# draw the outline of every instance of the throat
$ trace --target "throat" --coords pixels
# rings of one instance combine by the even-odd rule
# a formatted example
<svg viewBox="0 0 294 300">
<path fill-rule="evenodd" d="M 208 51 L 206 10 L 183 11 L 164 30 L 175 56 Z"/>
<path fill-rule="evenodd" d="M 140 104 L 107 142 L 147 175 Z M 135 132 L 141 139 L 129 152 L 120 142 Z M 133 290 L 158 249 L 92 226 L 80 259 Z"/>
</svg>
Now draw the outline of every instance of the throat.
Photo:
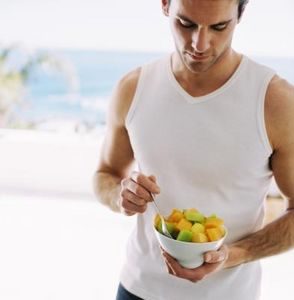
<svg viewBox="0 0 294 300">
<path fill-rule="evenodd" d="M 211 80 L 211 78 L 203 79 L 205 78 L 194 78 L 193 80 L 186 78 L 180 77 L 179 75 L 178 79 L 175 75 L 177 81 L 180 85 L 187 93 L 193 97 L 199 97 L 207 95 L 215 91 L 225 84 L 226 80 Z"/>
<path fill-rule="evenodd" d="M 176 80 L 183 90 L 193 97 L 199 97 L 207 95 L 217 90 L 227 83 L 235 73 L 239 66 L 242 60 L 242 56 L 236 53 L 230 61 L 216 63 L 214 66 L 205 72 L 197 73 L 188 72 L 186 68 L 177 69 L 171 68 L 174 70 L 173 73 Z"/>
</svg>

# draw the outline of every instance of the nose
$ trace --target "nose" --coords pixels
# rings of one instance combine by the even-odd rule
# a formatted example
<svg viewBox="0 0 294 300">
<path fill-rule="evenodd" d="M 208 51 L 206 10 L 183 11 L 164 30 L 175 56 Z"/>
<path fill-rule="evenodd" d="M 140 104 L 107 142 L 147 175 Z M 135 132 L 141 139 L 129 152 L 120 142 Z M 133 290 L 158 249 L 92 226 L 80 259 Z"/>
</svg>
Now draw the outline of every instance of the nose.
<svg viewBox="0 0 294 300">
<path fill-rule="evenodd" d="M 208 33 L 206 28 L 199 28 L 193 33 L 192 38 L 192 48 L 193 48 L 195 52 L 202 53 L 209 49 L 210 46 L 209 33 Z"/>
</svg>

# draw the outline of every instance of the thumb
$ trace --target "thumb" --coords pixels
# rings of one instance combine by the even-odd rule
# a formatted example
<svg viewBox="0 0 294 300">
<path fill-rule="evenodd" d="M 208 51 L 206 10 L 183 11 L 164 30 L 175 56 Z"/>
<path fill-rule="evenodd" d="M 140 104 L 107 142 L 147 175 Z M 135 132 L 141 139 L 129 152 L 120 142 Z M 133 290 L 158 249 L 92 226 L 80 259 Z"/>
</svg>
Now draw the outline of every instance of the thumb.
<svg viewBox="0 0 294 300">
<path fill-rule="evenodd" d="M 223 261 L 227 259 L 228 254 L 227 251 L 227 247 L 223 246 L 218 250 L 216 251 L 210 251 L 206 253 L 205 253 L 204 257 L 204 261 L 207 263 L 218 263 Z"/>
<path fill-rule="evenodd" d="M 147 177 L 153 182 L 156 183 L 156 177 L 153 175 L 151 175 Z"/>
</svg>

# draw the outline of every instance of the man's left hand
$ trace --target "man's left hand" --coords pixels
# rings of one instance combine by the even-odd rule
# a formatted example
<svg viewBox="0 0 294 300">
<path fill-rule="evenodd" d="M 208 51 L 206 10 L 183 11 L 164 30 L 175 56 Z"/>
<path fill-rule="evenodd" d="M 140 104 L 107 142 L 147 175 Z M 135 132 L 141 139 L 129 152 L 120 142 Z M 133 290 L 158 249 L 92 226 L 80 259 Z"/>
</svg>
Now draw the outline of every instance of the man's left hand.
<svg viewBox="0 0 294 300">
<path fill-rule="evenodd" d="M 180 278 L 189 280 L 194 283 L 198 281 L 202 280 L 208 276 L 224 268 L 225 263 L 228 258 L 229 250 L 227 246 L 223 245 L 219 250 L 206 252 L 204 255 L 204 263 L 199 267 L 192 269 L 188 269 L 181 266 L 177 261 L 177 260 L 172 257 L 165 251 L 161 248 L 162 253 L 169 273 Z"/>
</svg>

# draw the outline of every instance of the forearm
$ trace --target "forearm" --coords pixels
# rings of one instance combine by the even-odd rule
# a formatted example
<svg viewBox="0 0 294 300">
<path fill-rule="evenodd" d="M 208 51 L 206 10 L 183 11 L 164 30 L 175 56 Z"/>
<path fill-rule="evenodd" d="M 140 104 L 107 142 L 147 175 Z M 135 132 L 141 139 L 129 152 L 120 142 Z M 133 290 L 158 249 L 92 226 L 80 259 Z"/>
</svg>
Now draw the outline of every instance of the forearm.
<svg viewBox="0 0 294 300">
<path fill-rule="evenodd" d="M 276 220 L 270 223 L 260 230 L 239 241 L 236 242 L 229 246 L 229 257 L 226 264 L 226 267 L 231 267 L 236 266 L 240 264 L 249 262 L 257 260 L 263 258 L 281 253 L 290 249 L 294 247 L 294 210 L 289 210 L 282 216 Z"/>
<path fill-rule="evenodd" d="M 94 183 L 93 181 L 95 194 L 98 200 L 103 204 L 107 206 L 112 210 L 116 212 L 120 212 L 119 202 L 120 196 L 121 187 L 120 182 L 121 182 L 121 178 L 111 174 L 104 172 L 99 172 L 97 171 L 94 176 Z"/>
</svg>

